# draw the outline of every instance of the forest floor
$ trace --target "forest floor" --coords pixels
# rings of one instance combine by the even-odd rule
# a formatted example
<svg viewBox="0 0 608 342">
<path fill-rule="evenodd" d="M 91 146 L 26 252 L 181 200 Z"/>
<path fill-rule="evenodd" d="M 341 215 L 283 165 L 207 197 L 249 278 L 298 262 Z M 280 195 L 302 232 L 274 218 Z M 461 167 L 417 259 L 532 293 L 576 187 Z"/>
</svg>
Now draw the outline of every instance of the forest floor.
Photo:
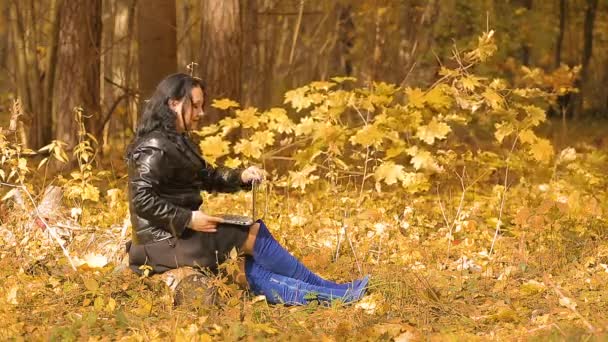
<svg viewBox="0 0 608 342">
<path fill-rule="evenodd" d="M 549 178 L 521 179 L 508 190 L 503 211 L 491 184 L 478 184 L 463 194 L 457 190 L 431 192 L 423 196 L 391 192 L 345 190 L 338 192 L 329 187 L 309 188 L 306 193 L 277 189 L 261 194 L 260 210 L 269 227 L 286 247 L 316 272 L 334 281 L 349 281 L 368 273 L 372 277 L 367 297 L 352 306 L 336 302 L 328 307 L 313 305 L 294 307 L 267 304 L 263 298 L 252 296 L 219 276 L 216 280 L 222 299 L 218 306 L 208 306 L 197 300 L 174 308 L 171 292 L 163 283 L 136 275 L 124 267 L 124 242 L 128 239 L 125 179 L 119 177 L 102 189 L 101 202 L 78 211 L 68 207 L 57 209 L 55 231 L 66 243 L 71 258 L 82 264 L 75 271 L 49 233 L 15 205 L 3 204 L 0 247 L 0 340 L 167 340 L 190 341 L 227 340 L 320 340 L 324 341 L 509 340 L 608 340 L 608 190 L 602 186 L 608 166 L 608 146 L 593 146 L 592 140 L 577 148 L 577 165 Z M 252 195 L 241 193 L 233 195 L 205 195 L 205 211 L 218 212 L 227 207 L 247 214 Z M 579 177 L 601 177 L 597 187 L 586 188 L 577 184 Z"/>
</svg>

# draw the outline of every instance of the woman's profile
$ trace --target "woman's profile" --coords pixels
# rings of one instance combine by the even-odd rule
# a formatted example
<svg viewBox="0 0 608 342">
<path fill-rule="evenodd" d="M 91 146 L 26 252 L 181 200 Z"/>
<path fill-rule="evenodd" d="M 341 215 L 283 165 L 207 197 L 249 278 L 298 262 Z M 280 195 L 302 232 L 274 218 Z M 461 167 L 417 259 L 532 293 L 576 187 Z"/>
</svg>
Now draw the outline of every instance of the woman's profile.
<svg viewBox="0 0 608 342">
<path fill-rule="evenodd" d="M 259 220 L 252 225 L 246 227 L 224 224 L 221 218 L 208 215 L 198 210 L 202 203 L 200 191 L 234 192 L 251 188 L 251 182 L 263 181 L 263 171 L 256 167 L 232 170 L 208 165 L 200 155 L 187 133 L 196 129 L 199 119 L 204 115 L 205 89 L 200 80 L 186 74 L 173 74 L 161 81 L 147 103 L 139 121 L 135 136 L 127 150 L 129 203 L 132 225 L 132 242 L 128 248 L 130 269 L 141 274 L 144 265 L 154 273 L 160 273 L 183 266 L 187 266 L 213 269 L 226 260 L 227 254 L 235 247 L 246 256 L 243 265 L 247 281 L 252 292 L 265 295 L 270 303 L 305 304 L 311 300 L 328 301 L 336 298 L 348 303 L 358 300 L 364 295 L 369 277 L 342 284 L 326 280 L 313 273 L 288 252 L 275 240 L 263 221 Z"/>
</svg>

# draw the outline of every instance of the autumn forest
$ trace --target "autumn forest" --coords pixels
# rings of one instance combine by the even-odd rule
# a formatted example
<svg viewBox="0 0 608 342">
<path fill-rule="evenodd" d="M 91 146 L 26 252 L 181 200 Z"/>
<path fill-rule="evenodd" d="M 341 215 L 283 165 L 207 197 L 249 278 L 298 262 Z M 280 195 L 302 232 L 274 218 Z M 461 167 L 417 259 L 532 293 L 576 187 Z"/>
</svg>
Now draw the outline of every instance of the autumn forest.
<svg viewBox="0 0 608 342">
<path fill-rule="evenodd" d="M 176 340 L 181 341 L 248 340 L 399 341 L 574 340 L 599 341 L 608 338 L 608 127 L 608 1 L 602 0 L 59 0 L 0 0 L 0 321 L 0 340 Z M 370 274 L 366 295 L 354 304 L 337 300 L 300 306 L 276 304 L 235 282 L 242 257 L 235 248 L 215 273 L 183 268 L 152 276 L 144 267 L 142 276 L 129 270 L 125 247 L 132 238 L 126 150 L 136 134 L 139 121 L 160 80 L 173 73 L 187 73 L 204 83 L 204 114 L 197 130 L 187 133 L 210 168 L 240 169 L 255 165 L 266 172 L 265 180 L 255 188 L 230 194 L 202 191 L 202 212 L 253 215 L 274 227 L 275 237 L 305 265 L 327 279 L 344 282 Z"/>
</svg>

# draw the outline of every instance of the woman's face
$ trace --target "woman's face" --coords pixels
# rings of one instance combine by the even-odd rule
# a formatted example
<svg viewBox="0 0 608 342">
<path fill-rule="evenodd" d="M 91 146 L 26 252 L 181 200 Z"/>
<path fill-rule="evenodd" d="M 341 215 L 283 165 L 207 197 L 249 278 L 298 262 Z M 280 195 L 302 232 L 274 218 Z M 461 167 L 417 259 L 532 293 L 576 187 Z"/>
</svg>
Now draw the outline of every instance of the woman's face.
<svg viewBox="0 0 608 342">
<path fill-rule="evenodd" d="M 180 133 L 186 130 L 196 130 L 198 127 L 198 121 L 204 114 L 203 108 L 204 100 L 204 93 L 200 87 L 194 87 L 191 91 L 192 104 L 185 103 L 185 98 L 180 100 L 170 100 L 169 104 L 172 110 L 174 110 L 177 114 L 176 128 Z M 183 111 L 183 117 L 182 114 L 182 109 Z"/>
</svg>

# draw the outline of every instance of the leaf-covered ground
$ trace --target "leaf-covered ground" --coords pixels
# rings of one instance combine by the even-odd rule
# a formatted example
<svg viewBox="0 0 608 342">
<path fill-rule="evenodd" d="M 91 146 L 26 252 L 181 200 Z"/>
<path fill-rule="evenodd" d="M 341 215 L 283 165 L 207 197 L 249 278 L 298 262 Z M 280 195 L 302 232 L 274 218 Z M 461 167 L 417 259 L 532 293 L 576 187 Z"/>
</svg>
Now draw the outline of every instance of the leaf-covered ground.
<svg viewBox="0 0 608 342">
<path fill-rule="evenodd" d="M 0 338 L 23 340 L 257 340 L 406 340 L 602 340 L 608 338 L 608 291 L 607 192 L 601 181 L 595 189 L 577 185 L 581 177 L 602 177 L 608 163 L 606 153 L 594 149 L 586 153 L 578 153 L 572 165 L 541 184 L 521 178 L 509 190 L 500 215 L 500 199 L 487 183 L 473 186 L 463 194 L 458 184 L 438 183 L 438 190 L 424 195 L 409 195 L 392 191 L 335 191 L 323 182 L 303 193 L 276 188 L 260 194 L 260 212 L 281 241 L 310 267 L 329 279 L 345 281 L 370 273 L 372 281 L 367 297 L 355 305 L 288 307 L 267 304 L 262 298 L 252 296 L 219 276 L 216 282 L 224 299 L 219 306 L 206 306 L 199 300 L 173 308 L 170 290 L 159 280 L 141 278 L 124 268 L 122 246 L 128 238 L 124 184 L 120 179 L 97 205 L 85 207 L 82 213 L 67 208 L 61 209 L 55 224 L 59 237 L 65 240 L 72 258 L 83 263 L 75 272 L 49 233 L 9 200 L 4 201 L 0 256 Z M 205 211 L 217 212 L 229 207 L 245 213 L 251 200 L 249 193 L 233 195 L 206 195 Z M 492 247 L 499 214 L 503 224 Z M 579 174 L 582 167 L 588 175 Z"/>
</svg>

